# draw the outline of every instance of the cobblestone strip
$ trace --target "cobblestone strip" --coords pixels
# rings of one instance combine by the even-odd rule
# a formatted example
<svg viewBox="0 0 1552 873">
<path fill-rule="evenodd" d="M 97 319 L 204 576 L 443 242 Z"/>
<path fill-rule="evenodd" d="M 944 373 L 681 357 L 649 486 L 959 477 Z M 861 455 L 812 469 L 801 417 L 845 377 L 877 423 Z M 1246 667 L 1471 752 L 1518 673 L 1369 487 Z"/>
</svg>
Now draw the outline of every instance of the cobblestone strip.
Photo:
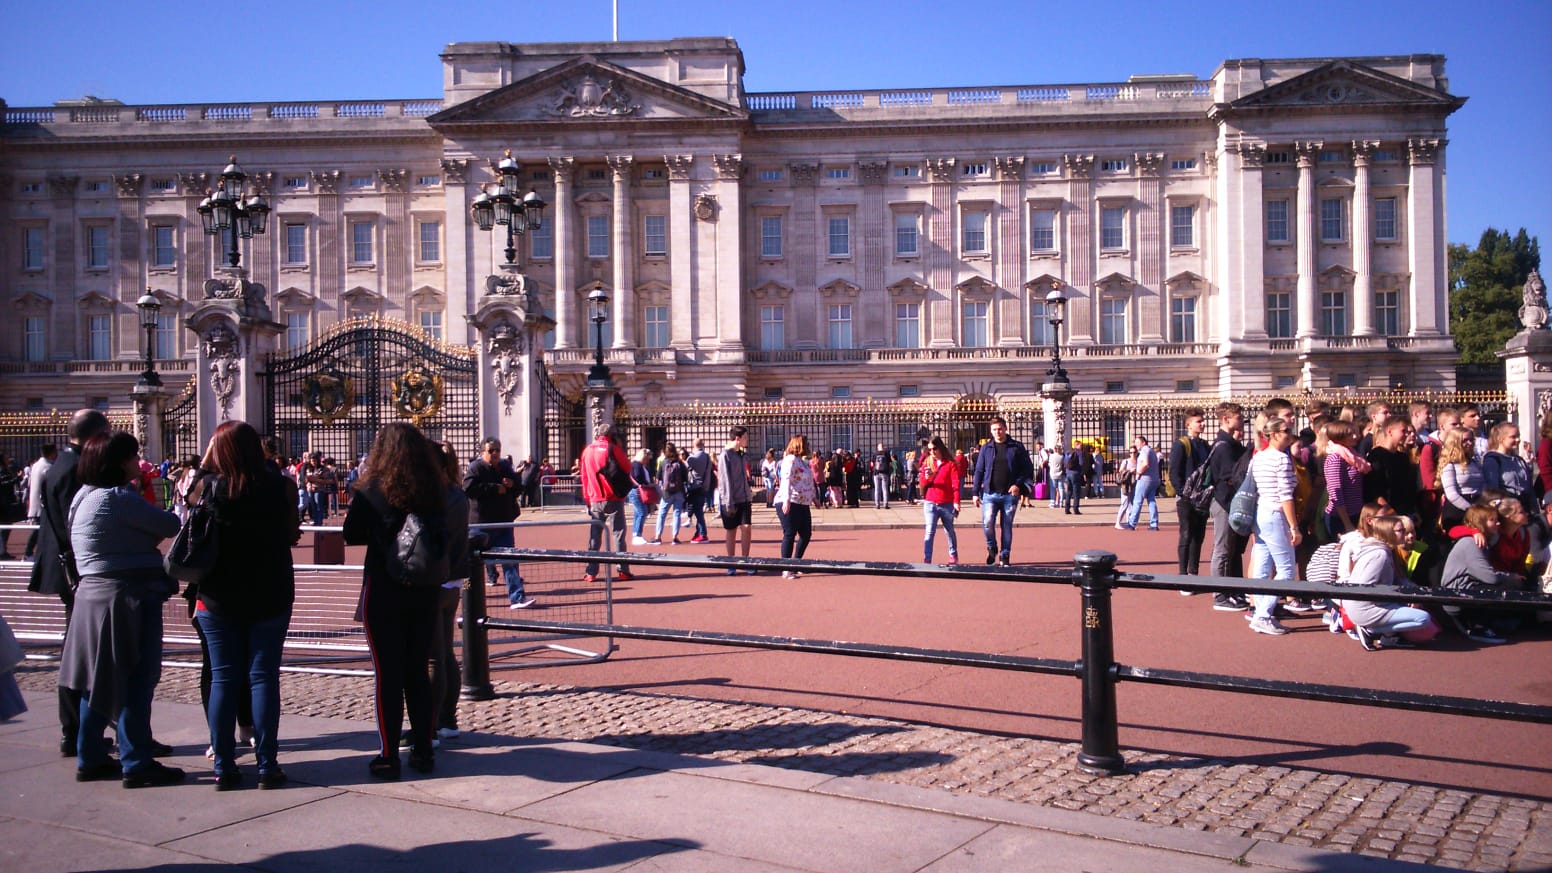
<svg viewBox="0 0 1552 873">
<path fill-rule="evenodd" d="M 580 690 L 566 686 L 498 681 L 496 700 L 459 703 L 460 728 L 495 735 L 582 741 L 879 780 L 1268 841 L 1480 871 L 1552 871 L 1552 803 L 1282 767 L 1129 752 L 1129 775 L 1093 777 L 1075 770 L 1077 744 L 1006 736 L 796 708 L 715 701 L 627 691 Z M 286 673 L 282 678 L 283 708 L 287 714 L 373 720 L 370 678 Z M 165 669 L 157 698 L 197 704 L 198 676 L 192 669 Z M 55 667 L 32 664 L 17 670 L 21 686 L 33 690 L 52 690 Z"/>
</svg>

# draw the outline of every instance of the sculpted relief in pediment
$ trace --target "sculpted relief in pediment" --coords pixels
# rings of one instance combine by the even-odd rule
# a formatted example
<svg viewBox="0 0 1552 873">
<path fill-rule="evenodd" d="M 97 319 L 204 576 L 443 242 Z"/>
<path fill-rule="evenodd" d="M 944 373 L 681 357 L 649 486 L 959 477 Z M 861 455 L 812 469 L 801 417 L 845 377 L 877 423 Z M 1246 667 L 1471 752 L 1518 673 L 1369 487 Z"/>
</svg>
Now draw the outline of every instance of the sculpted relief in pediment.
<svg viewBox="0 0 1552 873">
<path fill-rule="evenodd" d="M 550 96 L 548 105 L 541 107 L 541 113 L 555 117 L 587 117 L 596 118 L 629 116 L 641 109 L 641 104 L 633 102 L 628 92 L 614 78 L 602 81 L 589 74 L 573 82 L 563 84 Z"/>
</svg>

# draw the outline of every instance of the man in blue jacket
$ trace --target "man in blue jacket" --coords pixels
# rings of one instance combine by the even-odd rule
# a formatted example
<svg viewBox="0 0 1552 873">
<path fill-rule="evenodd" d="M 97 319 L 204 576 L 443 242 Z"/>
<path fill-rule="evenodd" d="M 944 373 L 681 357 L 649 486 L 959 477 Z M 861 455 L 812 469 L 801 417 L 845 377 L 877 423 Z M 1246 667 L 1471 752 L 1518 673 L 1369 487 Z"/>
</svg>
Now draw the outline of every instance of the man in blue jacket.
<svg viewBox="0 0 1552 873">
<path fill-rule="evenodd" d="M 1014 519 L 1022 494 L 1032 494 L 1034 470 L 1030 455 L 1023 444 L 1009 436 L 1006 420 L 997 415 L 989 422 L 992 440 L 983 445 L 978 455 L 972 481 L 974 501 L 981 509 L 983 529 L 987 546 L 986 564 L 1009 566 Z M 999 549 L 997 535 L 1000 514 L 1001 544 Z"/>
</svg>

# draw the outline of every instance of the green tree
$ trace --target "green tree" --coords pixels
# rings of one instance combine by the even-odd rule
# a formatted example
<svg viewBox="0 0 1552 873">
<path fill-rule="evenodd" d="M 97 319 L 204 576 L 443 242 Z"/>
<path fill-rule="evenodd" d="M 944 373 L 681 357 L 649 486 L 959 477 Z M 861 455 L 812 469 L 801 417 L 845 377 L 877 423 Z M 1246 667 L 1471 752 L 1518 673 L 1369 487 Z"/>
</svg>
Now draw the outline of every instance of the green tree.
<svg viewBox="0 0 1552 873">
<path fill-rule="evenodd" d="M 1448 246 L 1451 328 L 1462 363 L 1492 364 L 1498 360 L 1495 355 L 1520 328 L 1517 313 L 1522 303 L 1522 288 L 1531 270 L 1539 268 L 1539 242 L 1522 228 L 1515 235 L 1489 227 L 1483 234 L 1475 250 L 1459 243 Z"/>
</svg>

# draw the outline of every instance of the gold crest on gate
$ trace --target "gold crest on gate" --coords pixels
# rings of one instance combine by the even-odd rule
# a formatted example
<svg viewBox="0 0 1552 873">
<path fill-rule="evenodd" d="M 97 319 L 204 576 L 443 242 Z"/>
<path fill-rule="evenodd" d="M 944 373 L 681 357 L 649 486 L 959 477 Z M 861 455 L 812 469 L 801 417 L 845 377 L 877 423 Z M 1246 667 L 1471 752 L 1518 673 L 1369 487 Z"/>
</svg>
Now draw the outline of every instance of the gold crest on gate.
<svg viewBox="0 0 1552 873">
<path fill-rule="evenodd" d="M 422 363 L 413 363 L 400 375 L 392 380 L 391 387 L 393 405 L 400 415 L 411 420 L 416 426 L 420 426 L 439 412 L 444 397 L 444 381 L 443 376 L 430 372 Z"/>
<path fill-rule="evenodd" d="M 351 379 L 340 372 L 332 362 L 305 379 L 303 383 L 303 405 L 309 415 L 326 425 L 346 416 L 354 405 L 355 389 Z"/>
</svg>

